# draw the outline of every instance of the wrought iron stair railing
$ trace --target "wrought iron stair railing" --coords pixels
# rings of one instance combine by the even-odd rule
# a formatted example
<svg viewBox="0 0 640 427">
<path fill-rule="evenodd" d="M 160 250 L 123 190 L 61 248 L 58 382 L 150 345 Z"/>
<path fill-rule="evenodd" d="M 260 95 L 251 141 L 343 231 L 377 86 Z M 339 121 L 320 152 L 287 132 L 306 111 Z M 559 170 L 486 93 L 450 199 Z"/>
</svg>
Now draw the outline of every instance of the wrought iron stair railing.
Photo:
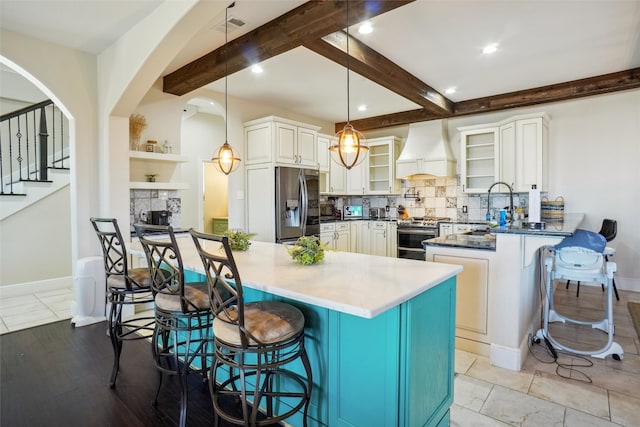
<svg viewBox="0 0 640 427">
<path fill-rule="evenodd" d="M 51 100 L 47 100 L 0 116 L 0 195 L 25 195 L 19 183 L 28 182 L 50 182 L 49 171 L 53 169 L 69 170 L 68 121 L 59 108 Z"/>
</svg>

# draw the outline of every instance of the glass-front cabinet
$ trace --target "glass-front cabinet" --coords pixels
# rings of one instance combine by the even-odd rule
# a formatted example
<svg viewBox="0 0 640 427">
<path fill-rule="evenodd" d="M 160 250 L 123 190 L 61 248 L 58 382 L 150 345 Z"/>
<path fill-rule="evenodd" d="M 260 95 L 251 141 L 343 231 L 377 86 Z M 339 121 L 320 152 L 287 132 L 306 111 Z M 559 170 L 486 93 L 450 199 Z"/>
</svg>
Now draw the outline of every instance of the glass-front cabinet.
<svg viewBox="0 0 640 427">
<path fill-rule="evenodd" d="M 463 187 L 463 191 L 472 193 L 475 192 L 486 192 L 492 183 L 496 182 L 499 175 L 498 142 L 498 127 L 461 130 L 461 179 Z"/>
</svg>

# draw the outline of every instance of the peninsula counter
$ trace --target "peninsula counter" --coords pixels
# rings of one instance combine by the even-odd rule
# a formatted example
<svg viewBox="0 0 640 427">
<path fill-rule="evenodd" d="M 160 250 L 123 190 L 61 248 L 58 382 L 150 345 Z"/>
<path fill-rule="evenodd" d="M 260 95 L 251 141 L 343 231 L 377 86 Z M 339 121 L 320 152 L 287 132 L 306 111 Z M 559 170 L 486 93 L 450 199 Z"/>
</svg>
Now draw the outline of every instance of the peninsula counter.
<svg viewBox="0 0 640 427">
<path fill-rule="evenodd" d="M 493 365 L 517 371 L 521 369 L 527 355 L 530 337 L 540 327 L 541 299 L 541 270 L 540 265 L 546 247 L 553 246 L 574 233 L 584 219 L 584 213 L 566 213 L 563 222 L 548 224 L 543 230 L 532 230 L 524 228 L 491 228 L 488 235 L 450 235 L 423 241 L 428 261 L 450 263 L 463 266 L 464 270 L 457 280 L 457 309 L 456 348 L 488 356 Z"/>
<path fill-rule="evenodd" d="M 245 300 L 282 300 L 297 306 L 305 315 L 306 345 L 312 367 L 314 387 L 309 415 L 309 426 L 449 426 L 449 408 L 453 401 L 454 347 L 456 275 L 462 271 L 461 266 L 351 253 L 326 251 L 324 260 L 316 265 L 304 266 L 295 263 L 288 254 L 286 246 L 262 242 L 253 242 L 247 252 L 233 252 L 245 289 Z M 191 274 L 193 280 L 201 279 L 203 268 L 190 235 L 178 235 L 177 239 L 185 267 Z M 139 244 L 135 238 L 129 250 L 133 255 L 144 256 Z M 301 420 L 294 418 L 289 422 L 295 426 L 302 425 Z M 302 366 L 291 366 L 295 370 L 302 371 Z"/>
</svg>

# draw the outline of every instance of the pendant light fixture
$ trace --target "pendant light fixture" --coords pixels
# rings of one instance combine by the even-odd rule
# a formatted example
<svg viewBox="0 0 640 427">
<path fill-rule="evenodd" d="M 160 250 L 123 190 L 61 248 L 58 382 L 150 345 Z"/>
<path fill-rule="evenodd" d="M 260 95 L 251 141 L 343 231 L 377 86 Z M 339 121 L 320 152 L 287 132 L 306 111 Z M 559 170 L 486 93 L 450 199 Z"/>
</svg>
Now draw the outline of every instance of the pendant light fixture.
<svg viewBox="0 0 640 427">
<path fill-rule="evenodd" d="M 212 159 L 214 167 L 226 175 L 228 175 L 236 169 L 239 165 L 241 160 L 238 154 L 228 142 L 228 92 L 227 88 L 228 62 L 227 54 L 228 46 L 228 9 L 235 6 L 235 1 L 225 9 L 225 45 L 224 49 L 225 57 L 225 141 L 223 145 L 218 148 L 215 155 Z"/>
<path fill-rule="evenodd" d="M 353 127 L 350 122 L 350 73 L 349 34 L 349 1 L 347 0 L 346 5 L 347 23 L 346 28 L 347 78 L 347 122 L 343 129 L 337 133 L 332 140 L 329 149 L 333 160 L 348 169 L 348 170 L 361 163 L 365 158 L 369 149 L 364 135 Z"/>
</svg>

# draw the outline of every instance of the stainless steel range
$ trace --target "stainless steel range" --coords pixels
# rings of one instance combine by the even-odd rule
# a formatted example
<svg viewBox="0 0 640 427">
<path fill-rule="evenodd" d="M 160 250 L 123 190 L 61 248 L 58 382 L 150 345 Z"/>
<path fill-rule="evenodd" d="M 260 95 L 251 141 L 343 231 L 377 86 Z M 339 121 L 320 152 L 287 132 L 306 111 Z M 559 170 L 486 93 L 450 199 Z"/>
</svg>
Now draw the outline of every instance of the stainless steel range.
<svg viewBox="0 0 640 427">
<path fill-rule="evenodd" d="M 438 237 L 439 222 L 451 221 L 449 218 L 441 217 L 415 217 L 404 219 L 398 219 L 397 224 L 397 240 L 398 244 L 397 251 L 397 258 L 403 258 L 421 260 L 426 260 L 426 252 L 423 247 L 422 241 Z"/>
</svg>

